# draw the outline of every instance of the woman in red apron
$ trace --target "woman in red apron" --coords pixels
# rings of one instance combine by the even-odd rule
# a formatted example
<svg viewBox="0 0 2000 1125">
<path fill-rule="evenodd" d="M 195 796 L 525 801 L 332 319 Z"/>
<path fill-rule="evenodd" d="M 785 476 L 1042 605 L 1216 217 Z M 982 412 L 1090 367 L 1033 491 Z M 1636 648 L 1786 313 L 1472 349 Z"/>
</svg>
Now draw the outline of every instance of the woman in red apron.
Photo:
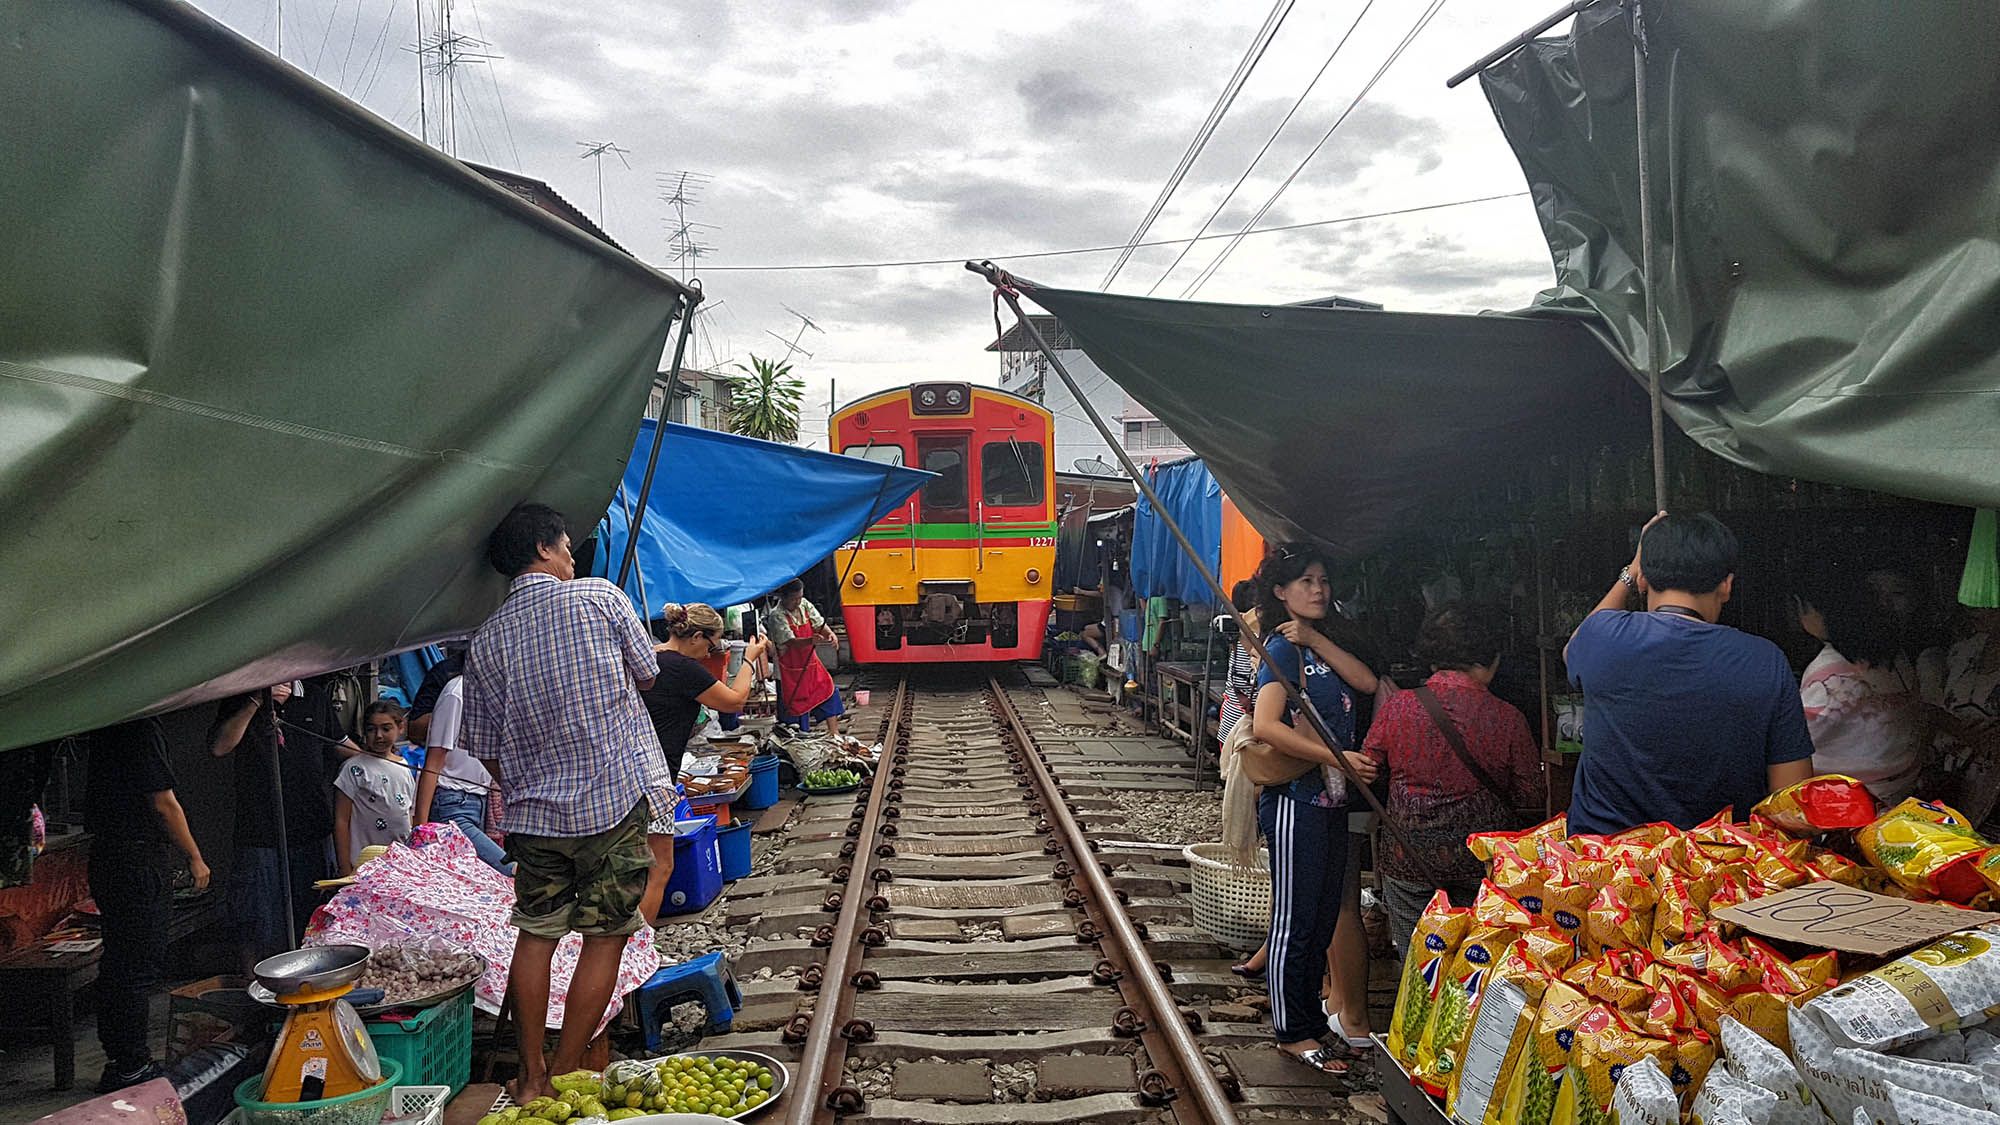
<svg viewBox="0 0 2000 1125">
<path fill-rule="evenodd" d="M 779 590 L 779 608 L 764 620 L 773 645 L 779 648 L 780 719 L 809 731 L 814 719 L 824 719 L 830 735 L 839 736 L 844 705 L 829 673 L 816 654 L 817 641 L 833 642 L 836 638 L 816 608 L 803 597 L 803 582 L 795 578 Z"/>
</svg>

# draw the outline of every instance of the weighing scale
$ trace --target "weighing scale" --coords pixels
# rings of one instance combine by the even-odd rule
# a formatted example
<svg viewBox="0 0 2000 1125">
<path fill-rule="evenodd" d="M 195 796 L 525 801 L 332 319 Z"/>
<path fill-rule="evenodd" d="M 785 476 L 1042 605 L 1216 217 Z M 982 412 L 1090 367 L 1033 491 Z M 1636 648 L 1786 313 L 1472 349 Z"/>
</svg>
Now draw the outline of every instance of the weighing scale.
<svg viewBox="0 0 2000 1125">
<path fill-rule="evenodd" d="M 372 953 L 366 946 L 336 945 L 303 949 L 269 958 L 255 965 L 253 974 L 289 1012 L 266 1067 L 261 1100 L 268 1103 L 315 1101 L 363 1091 L 382 1082 L 379 1056 L 358 1014 L 345 997 L 364 970 Z"/>
</svg>

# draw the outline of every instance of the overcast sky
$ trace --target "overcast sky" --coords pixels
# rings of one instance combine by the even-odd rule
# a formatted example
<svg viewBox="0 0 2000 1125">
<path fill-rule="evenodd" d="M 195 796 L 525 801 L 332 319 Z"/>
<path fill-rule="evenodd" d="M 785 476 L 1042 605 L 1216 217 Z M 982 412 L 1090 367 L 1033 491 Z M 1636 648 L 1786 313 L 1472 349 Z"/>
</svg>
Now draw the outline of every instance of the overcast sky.
<svg viewBox="0 0 2000 1125">
<path fill-rule="evenodd" d="M 685 169 L 712 177 L 687 215 L 713 250 L 696 264 L 711 306 L 694 358 L 704 367 L 783 353 L 798 336 L 797 371 L 808 379 L 807 432 L 823 432 L 830 378 L 842 399 L 921 378 L 995 379 L 991 301 L 982 283 L 956 265 L 826 271 L 730 271 L 718 267 L 990 257 L 1041 283 L 1095 289 L 1116 255 L 1025 258 L 1023 252 L 1123 244 L 1148 209 L 1268 13 L 1265 3 L 1143 2 L 799 0 L 454 0 L 455 30 L 484 39 L 497 59 L 460 70 L 457 155 L 541 177 L 587 213 L 598 214 L 598 168 L 578 142 L 612 141 L 630 153 L 603 161 L 603 227 L 640 258 L 674 269 L 660 178 Z M 1525 191 L 1524 182 L 1475 83 L 1447 92 L 1444 78 L 1547 13 L 1551 0 L 1450 0 L 1258 224 L 1302 223 Z M 1552 274 L 1529 200 L 1514 198 L 1246 238 L 1196 296 L 1213 301 L 1293 301 L 1337 292 L 1407 310 L 1466 312 L 1523 306 Z M 1295 168 L 1422 14 L 1418 0 L 1298 0 L 1251 80 L 1147 238 L 1187 237 L 1200 227 L 1358 16 L 1356 32 L 1210 231 L 1235 232 Z M 284 0 L 284 57 L 411 133 L 419 132 L 416 0 Z M 275 44 L 275 0 L 195 0 L 201 8 L 268 48 Z M 1147 293 L 1180 249 L 1139 250 L 1111 288 Z M 1156 292 L 1176 298 L 1226 242 L 1202 242 Z M 438 0 L 421 0 L 427 32 L 435 29 Z M 810 316 L 821 331 L 804 330 L 786 306 Z"/>
</svg>

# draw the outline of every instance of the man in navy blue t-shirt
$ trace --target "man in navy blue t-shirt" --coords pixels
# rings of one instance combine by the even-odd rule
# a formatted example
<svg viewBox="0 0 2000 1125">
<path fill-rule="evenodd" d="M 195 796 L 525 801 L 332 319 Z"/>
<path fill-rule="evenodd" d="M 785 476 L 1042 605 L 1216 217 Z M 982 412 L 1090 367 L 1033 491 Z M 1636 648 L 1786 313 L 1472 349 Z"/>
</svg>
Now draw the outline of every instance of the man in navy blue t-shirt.
<svg viewBox="0 0 2000 1125">
<path fill-rule="evenodd" d="M 1661 820 L 1686 829 L 1733 805 L 1739 819 L 1768 793 L 1811 777 L 1813 748 L 1804 719 L 1797 682 L 1782 652 L 1770 641 L 1715 623 L 1732 590 L 1738 547 L 1734 534 L 1711 514 L 1662 515 L 1647 524 L 1631 564 L 1573 635 L 1564 653 L 1571 680 L 1585 692 L 1583 750 L 1567 819 L 1572 834 L 1610 833 Z M 1645 612 L 1624 610 L 1630 593 L 1645 597 Z"/>
</svg>

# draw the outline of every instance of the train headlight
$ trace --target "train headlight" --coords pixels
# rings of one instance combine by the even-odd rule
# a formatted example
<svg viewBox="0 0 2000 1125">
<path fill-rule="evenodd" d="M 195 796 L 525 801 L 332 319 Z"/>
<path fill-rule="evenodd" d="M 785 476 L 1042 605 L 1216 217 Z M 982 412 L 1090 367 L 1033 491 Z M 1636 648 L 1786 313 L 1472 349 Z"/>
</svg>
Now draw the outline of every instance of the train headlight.
<svg viewBox="0 0 2000 1125">
<path fill-rule="evenodd" d="M 857 589 L 862 588 L 866 585 L 866 579 L 864 574 L 857 572 L 852 575 L 851 580 L 852 585 Z"/>
<path fill-rule="evenodd" d="M 937 399 L 936 391 L 927 389 L 920 393 L 920 400 L 921 404 L 928 407 L 936 405 Z"/>
<path fill-rule="evenodd" d="M 947 392 L 946 397 L 947 405 L 956 406 L 962 405 L 963 401 L 963 394 L 960 390 L 954 389 Z"/>
<path fill-rule="evenodd" d="M 1041 580 L 1041 575 L 1038 569 L 1031 568 L 1026 571 L 1024 576 L 1027 583 L 1031 585 L 1039 584 Z"/>
</svg>

